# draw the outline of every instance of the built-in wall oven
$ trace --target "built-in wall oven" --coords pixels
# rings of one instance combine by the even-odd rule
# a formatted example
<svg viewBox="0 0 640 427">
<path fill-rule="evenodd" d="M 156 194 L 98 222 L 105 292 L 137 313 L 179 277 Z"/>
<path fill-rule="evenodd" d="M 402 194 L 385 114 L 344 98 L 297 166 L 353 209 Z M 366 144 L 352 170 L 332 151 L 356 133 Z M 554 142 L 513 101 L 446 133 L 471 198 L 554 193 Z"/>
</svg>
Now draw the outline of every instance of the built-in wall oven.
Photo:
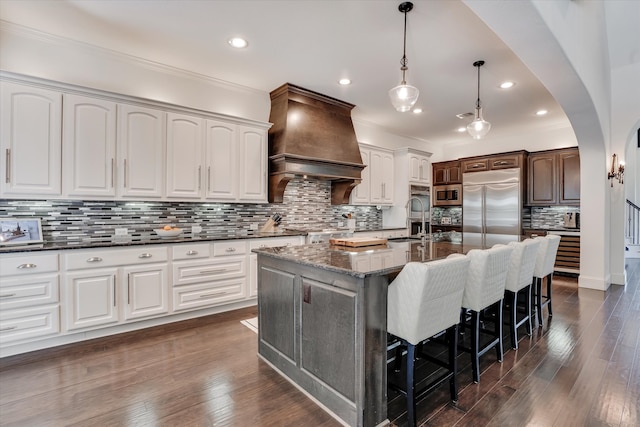
<svg viewBox="0 0 640 427">
<path fill-rule="evenodd" d="M 460 206 L 462 203 L 462 188 L 461 184 L 453 184 L 449 185 L 440 185 L 434 187 L 434 195 L 433 202 L 434 206 Z"/>
</svg>

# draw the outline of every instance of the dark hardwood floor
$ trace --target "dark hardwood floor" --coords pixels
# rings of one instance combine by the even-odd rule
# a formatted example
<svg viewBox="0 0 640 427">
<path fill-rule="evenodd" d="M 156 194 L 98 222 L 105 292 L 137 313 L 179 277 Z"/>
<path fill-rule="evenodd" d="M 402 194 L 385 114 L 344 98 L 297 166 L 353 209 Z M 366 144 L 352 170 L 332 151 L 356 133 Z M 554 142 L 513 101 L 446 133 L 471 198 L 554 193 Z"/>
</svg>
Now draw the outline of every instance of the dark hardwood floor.
<svg viewBox="0 0 640 427">
<path fill-rule="evenodd" d="M 338 422 L 257 358 L 257 336 L 239 321 L 256 315 L 256 308 L 251 308 L 63 347 L 0 359 L 0 426 L 338 426 Z M 468 355 L 460 355 L 460 394 L 457 406 L 450 403 L 446 384 L 418 404 L 418 414 L 423 426 L 639 426 L 640 419 L 640 260 L 629 260 L 627 266 L 628 286 L 614 286 L 606 293 L 578 288 L 575 279 L 559 276 L 554 277 L 553 316 L 542 328 L 535 328 L 532 337 L 524 336 L 517 351 L 511 350 L 506 340 L 504 363 L 497 363 L 495 353 L 491 351 L 481 358 L 481 383 L 472 384 Z M 389 405 L 393 426 L 406 424 L 401 399 L 392 398 Z"/>
</svg>

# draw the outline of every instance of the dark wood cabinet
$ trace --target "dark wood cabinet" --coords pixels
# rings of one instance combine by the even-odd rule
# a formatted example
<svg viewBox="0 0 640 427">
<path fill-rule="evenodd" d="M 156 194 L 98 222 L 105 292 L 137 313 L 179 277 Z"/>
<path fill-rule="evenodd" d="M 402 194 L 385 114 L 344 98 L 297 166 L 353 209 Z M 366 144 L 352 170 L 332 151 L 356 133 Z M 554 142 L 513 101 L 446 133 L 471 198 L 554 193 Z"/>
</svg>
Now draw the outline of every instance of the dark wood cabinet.
<svg viewBox="0 0 640 427">
<path fill-rule="evenodd" d="M 462 177 L 460 163 L 459 161 L 450 161 L 446 162 L 441 162 L 432 164 L 433 185 L 442 185 L 453 184 L 462 182 Z"/>
<path fill-rule="evenodd" d="M 530 153 L 528 161 L 528 177 L 527 200 L 528 204 L 533 206 L 570 205 L 580 205 L 580 165 L 579 154 L 577 148 Z"/>
<path fill-rule="evenodd" d="M 528 153 L 525 151 L 519 151 L 517 152 L 503 153 L 495 155 L 476 157 L 461 159 L 461 165 L 462 173 L 476 172 L 481 171 L 514 168 L 524 168 L 525 166 L 526 158 Z"/>
</svg>

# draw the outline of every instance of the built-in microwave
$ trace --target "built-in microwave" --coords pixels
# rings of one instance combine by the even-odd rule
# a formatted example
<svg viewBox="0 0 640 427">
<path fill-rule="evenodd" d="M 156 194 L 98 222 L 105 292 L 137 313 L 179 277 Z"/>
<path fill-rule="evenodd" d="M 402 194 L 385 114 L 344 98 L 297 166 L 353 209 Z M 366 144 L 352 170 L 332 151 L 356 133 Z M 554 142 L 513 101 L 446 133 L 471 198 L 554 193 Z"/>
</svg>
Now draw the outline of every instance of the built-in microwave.
<svg viewBox="0 0 640 427">
<path fill-rule="evenodd" d="M 454 184 L 452 185 L 441 185 L 433 187 L 433 195 L 434 193 L 433 202 L 433 206 L 457 206 L 462 204 L 462 186 L 459 184 Z"/>
</svg>

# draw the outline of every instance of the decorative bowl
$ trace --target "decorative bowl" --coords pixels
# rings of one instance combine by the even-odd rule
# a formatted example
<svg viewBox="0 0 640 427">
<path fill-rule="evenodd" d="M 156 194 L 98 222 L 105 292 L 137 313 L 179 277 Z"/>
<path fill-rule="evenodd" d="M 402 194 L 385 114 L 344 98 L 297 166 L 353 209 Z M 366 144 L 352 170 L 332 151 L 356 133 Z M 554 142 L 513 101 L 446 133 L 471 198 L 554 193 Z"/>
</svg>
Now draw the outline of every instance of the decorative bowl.
<svg viewBox="0 0 640 427">
<path fill-rule="evenodd" d="M 158 236 L 163 237 L 176 237 L 182 234 L 183 230 L 179 228 L 173 228 L 169 230 L 161 229 L 154 229 L 154 231 Z"/>
</svg>

